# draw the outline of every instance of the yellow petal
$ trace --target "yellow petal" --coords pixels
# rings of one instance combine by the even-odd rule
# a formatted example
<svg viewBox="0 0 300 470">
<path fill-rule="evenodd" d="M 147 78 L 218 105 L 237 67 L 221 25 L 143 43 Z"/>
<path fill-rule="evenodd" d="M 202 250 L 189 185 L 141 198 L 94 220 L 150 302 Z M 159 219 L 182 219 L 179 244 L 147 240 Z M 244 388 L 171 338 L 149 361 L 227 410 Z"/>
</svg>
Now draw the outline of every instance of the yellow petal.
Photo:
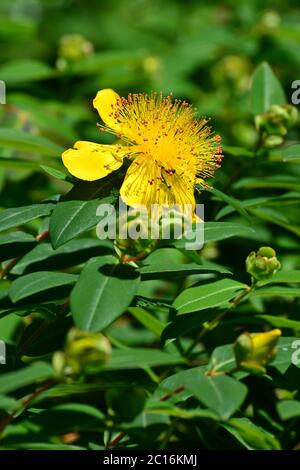
<svg viewBox="0 0 300 470">
<path fill-rule="evenodd" d="M 98 92 L 93 102 L 94 107 L 96 108 L 102 120 L 108 127 L 117 132 L 121 132 L 121 127 L 118 123 L 114 115 L 116 110 L 118 106 L 118 102 L 121 103 L 121 99 L 118 94 L 111 89 L 103 89 Z"/>
<path fill-rule="evenodd" d="M 158 204 L 166 206 L 179 205 L 182 211 L 185 205 L 190 205 L 194 211 L 195 203 L 192 178 L 186 177 L 176 173 L 170 174 L 165 171 L 159 164 L 148 157 L 140 156 L 132 163 L 127 171 L 120 193 L 123 200 L 128 206 L 133 206 L 139 204 L 144 204 L 149 210 L 152 204 Z"/>
<path fill-rule="evenodd" d="M 281 330 L 279 329 L 274 329 L 267 332 L 261 333 L 257 333 L 252 335 L 252 340 L 253 346 L 255 350 L 259 350 L 265 348 L 274 347 L 278 339 L 281 335 Z"/>
<path fill-rule="evenodd" d="M 63 163 L 71 174 L 76 177 L 83 180 L 90 181 L 101 179 L 120 167 L 123 163 L 123 159 L 128 153 L 128 148 L 115 145 L 104 145 L 83 141 L 79 141 L 74 144 L 74 148 L 66 150 L 62 155 Z"/>
</svg>

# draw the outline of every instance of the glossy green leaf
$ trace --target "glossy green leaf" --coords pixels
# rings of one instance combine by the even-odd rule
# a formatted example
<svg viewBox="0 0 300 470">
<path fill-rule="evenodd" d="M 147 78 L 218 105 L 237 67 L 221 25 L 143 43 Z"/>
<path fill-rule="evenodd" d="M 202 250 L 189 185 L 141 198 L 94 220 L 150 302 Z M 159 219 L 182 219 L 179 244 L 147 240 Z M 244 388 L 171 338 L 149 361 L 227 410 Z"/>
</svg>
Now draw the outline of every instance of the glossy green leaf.
<svg viewBox="0 0 300 470">
<path fill-rule="evenodd" d="M 73 285 L 77 281 L 78 277 L 77 275 L 63 273 L 42 271 L 42 272 L 31 273 L 23 276 L 15 280 L 12 284 L 9 290 L 9 294 L 10 298 L 14 303 L 38 293 L 60 287 L 65 286 Z"/>
<path fill-rule="evenodd" d="M 106 367 L 111 370 L 124 369 L 131 369 L 147 367 L 154 367 L 178 364 L 181 364 L 185 362 L 184 359 L 179 356 L 172 355 L 165 352 L 153 349 L 139 348 L 132 349 L 119 349 L 113 350 L 112 356 L 109 362 Z"/>
<path fill-rule="evenodd" d="M 81 273 L 78 281 L 71 294 L 71 309 L 75 323 L 80 328 L 87 331 L 100 331 L 105 328 L 123 313 L 130 304 L 137 291 L 139 284 L 139 275 L 131 266 L 119 264 L 118 260 L 112 256 L 103 256 L 105 257 L 94 258 L 85 266 Z"/>
<path fill-rule="evenodd" d="M 139 307 L 129 307 L 128 310 L 133 316 L 135 318 L 148 329 L 154 333 L 158 336 L 160 336 L 165 326 L 165 324 L 163 323 L 154 316 L 148 312 L 146 310 Z"/>
<path fill-rule="evenodd" d="M 260 286 L 267 284 L 288 283 L 300 283 L 300 270 L 295 270 L 285 271 L 281 270 L 276 273 L 270 278 L 265 280 L 259 281 L 258 284 Z"/>
<path fill-rule="evenodd" d="M 250 189 L 263 188 L 273 188 L 284 189 L 292 191 L 300 191 L 300 186 L 299 177 L 290 175 L 275 175 L 270 176 L 258 177 L 250 177 L 242 178 L 234 184 L 234 188 L 237 189 L 252 188 Z"/>
<path fill-rule="evenodd" d="M 96 225 L 99 220 L 96 216 L 96 212 L 99 205 L 99 200 L 94 200 L 90 201 L 70 201 L 58 203 L 50 219 L 50 235 L 52 244 L 54 249 L 59 247 L 82 233 L 96 226 Z"/>
<path fill-rule="evenodd" d="M 294 144 L 282 149 L 281 153 L 282 155 L 282 160 L 285 162 L 294 162 L 292 163 L 298 162 L 296 163 L 300 162 L 300 144 Z"/>
<path fill-rule="evenodd" d="M 278 105 L 285 104 L 286 102 L 285 94 L 279 81 L 268 64 L 269 63 L 263 62 L 256 70 L 253 77 L 251 93 L 252 109 L 253 114 L 255 115 L 269 111 L 272 105 Z"/>
<path fill-rule="evenodd" d="M 244 225 L 228 222 L 204 222 L 204 243 L 223 240 L 236 236 L 245 236 L 250 233 L 255 231 L 251 227 Z M 179 239 L 172 243 L 175 247 L 180 248 L 186 248 L 186 240 L 183 238 Z"/>
<path fill-rule="evenodd" d="M 20 369 L 10 372 L 0 374 L 0 393 L 5 394 L 19 389 L 20 388 L 42 381 L 47 380 L 53 377 L 53 369 L 48 363 L 44 362 L 36 362 Z"/>
<path fill-rule="evenodd" d="M 25 273 L 37 271 L 65 269 L 65 268 L 77 265 L 88 260 L 92 257 L 103 255 L 113 251 L 113 246 L 110 241 L 87 238 L 78 238 L 68 242 L 56 249 L 53 249 L 51 243 L 46 242 L 40 243 L 22 258 L 11 271 L 11 273 L 20 275 Z"/>
<path fill-rule="evenodd" d="M 0 212 L 0 231 L 19 226 L 26 223 L 39 217 L 46 216 L 50 214 L 54 207 L 54 204 L 48 203 L 43 204 L 38 204 L 9 209 Z"/>
<path fill-rule="evenodd" d="M 248 418 L 242 417 L 244 418 L 233 418 L 227 423 L 223 424 L 223 427 L 229 431 L 246 449 L 251 450 L 280 450 L 281 448 L 280 444 L 276 438 L 272 434 L 268 432 L 264 429 L 254 424 Z"/>
<path fill-rule="evenodd" d="M 282 420 L 288 420 L 294 418 L 298 418 L 300 415 L 300 401 L 294 400 L 281 400 L 277 405 L 277 411 L 279 415 Z"/>
<path fill-rule="evenodd" d="M 220 419 L 227 420 L 238 410 L 246 398 L 247 392 L 247 388 L 244 384 L 229 376 L 224 375 L 220 376 L 195 375 L 183 381 L 184 387 L 189 391 L 202 403 L 210 409 L 216 412 Z"/>
<path fill-rule="evenodd" d="M 2 261 L 22 255 L 31 250 L 37 243 L 34 237 L 26 233 L 22 232 L 14 232 L 3 235 L 0 235 L 0 261 Z"/>
<path fill-rule="evenodd" d="M 179 315 L 202 310 L 208 308 L 212 308 L 224 304 L 233 299 L 236 293 L 241 290 L 246 288 L 247 286 L 239 282 L 229 279 L 224 279 L 215 282 L 187 289 L 181 293 L 179 295 L 174 301 L 173 306 L 178 312 Z"/>
<path fill-rule="evenodd" d="M 269 287 L 263 287 L 258 289 L 254 291 L 250 294 L 250 297 L 254 298 L 255 297 L 267 297 L 278 296 L 299 297 L 300 295 L 300 288 L 298 287 L 293 287 L 271 286 Z"/>
<path fill-rule="evenodd" d="M 225 273 L 228 271 L 226 269 L 215 267 L 210 268 L 199 264 L 193 263 L 188 264 L 179 264 L 165 265 L 153 264 L 144 266 L 138 269 L 141 275 L 142 280 L 161 279 L 167 279 L 186 276 L 195 274 L 210 273 Z"/>
</svg>

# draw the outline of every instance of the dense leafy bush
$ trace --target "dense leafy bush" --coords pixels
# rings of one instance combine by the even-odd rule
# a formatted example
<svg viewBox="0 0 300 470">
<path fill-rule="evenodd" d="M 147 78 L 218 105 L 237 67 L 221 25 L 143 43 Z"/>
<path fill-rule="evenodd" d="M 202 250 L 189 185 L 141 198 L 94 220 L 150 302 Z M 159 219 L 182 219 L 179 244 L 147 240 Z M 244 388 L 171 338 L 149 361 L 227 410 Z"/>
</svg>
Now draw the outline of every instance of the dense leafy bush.
<svg viewBox="0 0 300 470">
<path fill-rule="evenodd" d="M 0 108 L 0 181 L 1 201 L 0 224 L 0 336 L 3 355 L 0 366 L 0 449 L 103 449 L 108 448 L 145 449 L 299 449 L 300 383 L 299 253 L 300 152 L 298 110 L 291 103 L 291 83 L 299 77 L 299 15 L 296 1 L 250 2 L 219 1 L 213 2 L 162 0 L 112 0 L 81 2 L 77 0 L 2 0 L 0 8 L 0 78 L 6 85 L 6 103 Z M 128 165 L 128 161 L 103 178 L 88 182 L 73 177 L 62 164 L 61 154 L 77 140 L 113 144 L 117 137 L 100 131 L 91 101 L 99 89 L 114 88 L 120 96 L 155 91 L 191 102 L 197 109 L 198 116 L 209 116 L 214 133 L 221 135 L 225 160 L 214 177 L 197 183 L 196 202 L 205 204 L 205 244 L 201 250 L 186 250 L 182 240 L 143 243 L 103 240 L 96 237 L 96 210 L 101 202 L 116 202 Z"/>
</svg>

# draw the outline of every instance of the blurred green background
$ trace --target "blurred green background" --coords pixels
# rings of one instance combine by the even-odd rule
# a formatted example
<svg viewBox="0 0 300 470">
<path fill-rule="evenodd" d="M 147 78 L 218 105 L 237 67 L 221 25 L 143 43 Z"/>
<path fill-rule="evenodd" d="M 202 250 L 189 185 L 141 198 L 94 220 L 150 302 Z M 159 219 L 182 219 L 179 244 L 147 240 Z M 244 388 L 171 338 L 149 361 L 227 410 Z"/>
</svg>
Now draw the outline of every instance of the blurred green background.
<svg viewBox="0 0 300 470">
<path fill-rule="evenodd" d="M 59 145 L 53 155 L 45 157 L 45 164 L 60 166 L 60 150 L 72 145 L 76 139 L 110 142 L 111 136 L 99 134 L 96 124 L 99 118 L 92 107 L 92 100 L 98 90 L 105 87 L 113 88 L 123 95 L 131 91 L 162 91 L 167 94 L 172 91 L 174 96 L 190 100 L 200 114 L 211 118 L 211 123 L 227 145 L 254 147 L 256 137 L 250 112 L 249 88 L 253 71 L 262 60 L 268 61 L 282 83 L 289 99 L 291 95 L 291 82 L 300 77 L 300 57 L 299 53 L 300 33 L 300 12 L 297 0 L 279 1 L 221 1 L 209 2 L 190 0 L 92 0 L 88 1 L 70 0 L 2 0 L 0 6 L 0 78 L 7 83 L 7 105 L 0 107 L 0 126 L 21 129 L 34 135 L 44 136 Z M 65 189 L 64 183 L 59 183 L 31 165 L 10 163 L 6 160 L 0 164 L 1 207 L 9 207 L 37 201 Z M 33 158 L 13 149 L 0 149 L 0 157 Z M 225 161 L 225 171 L 217 177 L 225 183 L 232 170 L 231 163 Z M 291 137 L 298 140 L 297 129 Z"/>
</svg>

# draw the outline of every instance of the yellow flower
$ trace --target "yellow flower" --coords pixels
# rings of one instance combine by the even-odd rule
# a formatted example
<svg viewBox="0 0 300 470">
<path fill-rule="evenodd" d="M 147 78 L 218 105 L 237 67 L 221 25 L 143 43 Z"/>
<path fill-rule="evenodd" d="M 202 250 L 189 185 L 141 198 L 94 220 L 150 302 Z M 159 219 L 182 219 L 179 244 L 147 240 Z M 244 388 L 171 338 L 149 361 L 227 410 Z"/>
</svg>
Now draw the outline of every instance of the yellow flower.
<svg viewBox="0 0 300 470">
<path fill-rule="evenodd" d="M 237 363 L 240 367 L 249 370 L 265 373 L 265 365 L 269 363 L 273 359 L 276 354 L 276 345 L 281 335 L 281 329 L 274 329 L 267 332 L 257 333 L 248 333 L 246 332 L 240 335 L 235 342 L 234 346 L 234 350 Z"/>
<path fill-rule="evenodd" d="M 141 203 L 149 209 L 153 203 L 166 206 L 177 205 L 182 208 L 186 203 L 195 208 L 194 187 L 196 183 L 214 174 L 215 168 L 219 168 L 222 157 L 219 136 L 212 136 L 210 128 L 206 126 L 206 119 L 197 120 L 191 106 L 179 100 L 172 101 L 171 95 L 165 98 L 160 94 L 129 94 L 127 99 L 121 98 L 111 88 L 99 91 L 93 103 L 105 125 L 102 129 L 113 133 L 122 144 L 106 145 L 82 141 L 75 143 L 74 148 L 64 152 L 62 156 L 63 162 L 71 174 L 80 179 L 90 181 L 97 180 L 120 168 L 125 157 L 132 159 L 132 163 L 127 171 L 120 193 L 123 200 L 129 207 Z"/>
</svg>

